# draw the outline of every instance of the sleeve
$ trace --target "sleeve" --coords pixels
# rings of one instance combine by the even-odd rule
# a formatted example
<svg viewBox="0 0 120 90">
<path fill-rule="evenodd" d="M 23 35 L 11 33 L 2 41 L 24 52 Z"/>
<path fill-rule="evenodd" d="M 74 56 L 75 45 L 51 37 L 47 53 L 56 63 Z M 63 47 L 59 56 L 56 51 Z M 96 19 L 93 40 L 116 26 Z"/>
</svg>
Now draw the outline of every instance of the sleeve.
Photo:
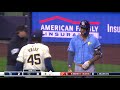
<svg viewBox="0 0 120 90">
<path fill-rule="evenodd" d="M 19 52 L 19 48 L 16 47 L 14 42 L 11 42 L 8 47 L 9 49 L 10 55 L 12 60 L 16 60 L 17 57 Z"/>
<path fill-rule="evenodd" d="M 13 48 L 11 51 L 11 55 L 14 55 L 19 52 L 19 48 Z"/>
<path fill-rule="evenodd" d="M 17 61 L 22 62 L 24 62 L 24 53 L 25 47 L 22 47 L 18 55 L 17 60 Z"/>
<path fill-rule="evenodd" d="M 71 40 L 68 47 L 68 51 L 76 52 L 75 51 L 74 39 L 71 39 Z"/>
<path fill-rule="evenodd" d="M 68 53 L 68 67 L 72 67 L 72 65 L 74 58 L 75 53 L 70 51 Z"/>
<path fill-rule="evenodd" d="M 16 67 L 16 71 L 22 71 L 23 69 L 23 63 L 18 61 L 17 61 L 16 65 L 15 69 Z"/>
<path fill-rule="evenodd" d="M 47 45 L 44 50 L 44 58 L 50 58 L 51 57 L 50 53 L 49 48 Z"/>
<path fill-rule="evenodd" d="M 95 39 L 95 43 L 94 48 L 96 48 L 100 46 L 101 45 L 98 39 L 96 37 Z"/>
<path fill-rule="evenodd" d="M 51 70 L 53 73 L 54 71 L 51 61 L 51 58 L 46 58 L 45 61 L 45 66 L 48 72 Z"/>
</svg>

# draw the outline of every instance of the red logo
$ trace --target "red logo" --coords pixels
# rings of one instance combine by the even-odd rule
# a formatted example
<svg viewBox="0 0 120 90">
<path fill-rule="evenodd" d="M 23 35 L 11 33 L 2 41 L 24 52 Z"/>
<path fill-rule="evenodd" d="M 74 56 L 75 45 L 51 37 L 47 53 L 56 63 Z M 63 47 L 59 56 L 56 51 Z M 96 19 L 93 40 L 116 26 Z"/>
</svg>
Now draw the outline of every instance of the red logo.
<svg viewBox="0 0 120 90">
<path fill-rule="evenodd" d="M 56 19 L 60 20 L 73 24 L 80 24 L 80 21 L 76 21 L 69 19 L 59 16 L 54 16 L 49 18 L 48 18 L 38 21 L 41 23 L 50 22 L 48 21 L 56 20 Z M 90 24 L 99 25 L 101 23 L 99 22 L 90 22 Z"/>
</svg>

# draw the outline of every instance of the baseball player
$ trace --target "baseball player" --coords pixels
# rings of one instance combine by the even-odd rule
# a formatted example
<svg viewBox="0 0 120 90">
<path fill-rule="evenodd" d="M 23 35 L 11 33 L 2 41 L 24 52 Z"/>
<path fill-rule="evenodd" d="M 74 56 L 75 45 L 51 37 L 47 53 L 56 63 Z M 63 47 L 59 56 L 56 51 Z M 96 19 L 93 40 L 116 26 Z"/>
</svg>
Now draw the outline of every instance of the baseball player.
<svg viewBox="0 0 120 90">
<path fill-rule="evenodd" d="M 68 71 L 71 72 L 72 72 L 72 64 L 74 61 L 75 65 L 75 72 L 95 72 L 95 69 L 94 62 L 102 57 L 101 46 L 101 45 L 97 38 L 95 37 L 91 34 L 89 34 L 90 30 L 90 23 L 86 20 L 84 20 L 80 22 L 80 34 L 79 34 L 71 39 L 70 44 L 69 42 L 68 53 Z"/>
<path fill-rule="evenodd" d="M 42 37 L 43 33 L 42 35 L 42 30 L 40 30 L 38 31 L 33 33 L 32 36 L 31 41 L 33 42 L 30 44 L 28 44 L 22 47 L 18 55 L 17 60 L 16 69 L 17 71 L 24 70 L 29 70 L 27 69 L 32 70 L 37 70 L 46 71 L 47 68 L 47 71 L 51 71 L 54 72 L 54 70 L 51 63 L 51 57 L 48 46 L 45 45 L 41 43 Z"/>
</svg>

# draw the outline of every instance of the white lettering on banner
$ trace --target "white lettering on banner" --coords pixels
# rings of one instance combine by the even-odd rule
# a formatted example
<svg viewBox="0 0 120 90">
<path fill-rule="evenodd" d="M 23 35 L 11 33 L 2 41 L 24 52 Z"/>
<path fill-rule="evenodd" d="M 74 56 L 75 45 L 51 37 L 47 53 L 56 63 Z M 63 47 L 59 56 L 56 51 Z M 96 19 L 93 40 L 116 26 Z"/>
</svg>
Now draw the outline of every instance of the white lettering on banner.
<svg viewBox="0 0 120 90">
<path fill-rule="evenodd" d="M 79 25 L 76 25 L 76 28 L 74 30 L 73 25 L 46 25 L 42 24 L 40 29 L 43 30 L 56 31 L 72 31 L 77 30 L 75 31 L 80 31 Z M 98 26 L 90 26 L 90 32 L 98 32 Z"/>
<path fill-rule="evenodd" d="M 76 26 L 76 31 L 80 31 L 80 27 L 78 26 Z"/>
<path fill-rule="evenodd" d="M 62 32 L 63 31 L 64 31 L 63 27 L 65 26 L 63 24 L 61 27 Z"/>
<path fill-rule="evenodd" d="M 51 30 L 54 30 L 54 25 L 51 25 Z"/>
<path fill-rule="evenodd" d="M 48 30 L 53 31 L 51 30 L 56 31 L 73 31 L 74 29 L 73 30 L 73 25 L 44 25 L 42 24 L 40 29 L 43 30 Z"/>
<path fill-rule="evenodd" d="M 62 32 L 58 31 L 58 32 L 51 31 L 47 32 L 49 31 L 43 31 L 44 36 L 42 37 L 48 37 L 61 38 L 73 38 L 71 37 L 75 36 L 79 34 L 79 32 Z M 92 34 L 97 38 L 99 38 L 99 33 L 97 32 L 90 32 L 90 34 Z"/>
<path fill-rule="evenodd" d="M 98 30 L 98 26 L 91 26 L 90 31 L 93 32 L 97 32 Z"/>
<path fill-rule="evenodd" d="M 107 32 L 116 33 L 120 33 L 120 26 L 110 26 L 108 23 L 107 26 Z"/>
<path fill-rule="evenodd" d="M 98 32 L 98 26 L 90 26 L 90 32 Z M 76 31 L 80 31 L 80 30 L 79 26 L 76 26 Z"/>
</svg>

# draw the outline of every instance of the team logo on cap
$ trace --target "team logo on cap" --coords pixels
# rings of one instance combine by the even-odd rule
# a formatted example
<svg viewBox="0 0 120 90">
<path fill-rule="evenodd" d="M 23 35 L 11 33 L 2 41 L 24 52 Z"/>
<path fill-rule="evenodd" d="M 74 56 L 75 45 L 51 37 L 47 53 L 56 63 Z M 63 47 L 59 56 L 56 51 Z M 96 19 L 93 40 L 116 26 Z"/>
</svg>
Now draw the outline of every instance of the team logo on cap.
<svg viewBox="0 0 120 90">
<path fill-rule="evenodd" d="M 36 37 L 36 35 L 33 35 L 33 37 Z"/>
<path fill-rule="evenodd" d="M 85 25 L 85 22 L 81 22 L 82 25 Z"/>
</svg>

